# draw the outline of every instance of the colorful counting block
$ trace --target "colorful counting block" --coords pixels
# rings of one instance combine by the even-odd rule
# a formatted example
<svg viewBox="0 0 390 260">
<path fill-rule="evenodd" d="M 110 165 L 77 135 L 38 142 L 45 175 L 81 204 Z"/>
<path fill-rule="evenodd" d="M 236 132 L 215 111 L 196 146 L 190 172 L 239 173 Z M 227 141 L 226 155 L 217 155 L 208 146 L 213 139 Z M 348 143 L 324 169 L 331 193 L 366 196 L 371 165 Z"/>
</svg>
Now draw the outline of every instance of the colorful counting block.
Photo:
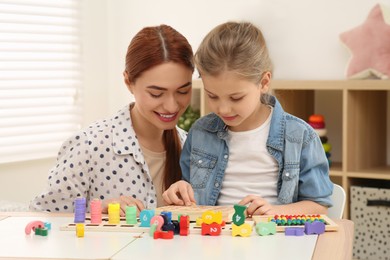
<svg viewBox="0 0 390 260">
<path fill-rule="evenodd" d="M 202 224 L 201 233 L 202 235 L 219 236 L 221 232 L 221 225 L 216 223 L 209 224 L 203 223 Z"/>
<path fill-rule="evenodd" d="M 43 236 L 47 236 L 48 234 L 48 229 L 46 228 L 36 228 L 35 231 L 35 235 Z"/>
<path fill-rule="evenodd" d="M 246 207 L 245 205 L 241 205 L 235 204 L 234 207 L 235 213 L 233 215 L 232 220 L 235 225 L 239 226 L 243 224 L 244 224 L 245 220 L 245 213 Z"/>
<path fill-rule="evenodd" d="M 76 223 L 76 236 L 79 237 L 84 237 L 84 229 L 85 231 L 84 224 L 82 223 Z"/>
<path fill-rule="evenodd" d="M 120 222 L 120 204 L 118 203 L 110 203 L 108 206 L 108 212 L 109 224 L 119 224 Z"/>
<path fill-rule="evenodd" d="M 325 224 L 323 222 L 317 221 L 315 221 L 311 223 L 307 222 L 305 224 L 305 232 L 307 235 L 312 234 L 323 234 L 325 231 Z"/>
<path fill-rule="evenodd" d="M 173 239 L 174 235 L 173 231 L 155 231 L 153 235 L 154 239 L 160 239 L 158 238 L 165 239 Z"/>
<path fill-rule="evenodd" d="M 246 223 L 243 224 L 238 226 L 239 225 L 232 224 L 232 236 L 234 236 L 249 237 L 251 235 L 252 231 L 252 226 L 250 224 Z"/>
<path fill-rule="evenodd" d="M 261 236 L 272 235 L 276 233 L 276 223 L 274 222 L 260 222 L 256 224 L 256 233 Z"/>
<path fill-rule="evenodd" d="M 142 210 L 140 213 L 140 227 L 150 227 L 150 222 L 155 213 L 154 210 Z"/>
<path fill-rule="evenodd" d="M 202 218 L 203 222 L 201 223 L 210 224 L 214 223 L 221 224 L 222 222 L 222 212 L 219 211 L 215 212 L 211 210 L 207 210 L 202 214 Z"/>
<path fill-rule="evenodd" d="M 44 222 L 44 227 L 48 229 L 49 230 L 51 230 L 51 223 L 49 222 Z"/>
<path fill-rule="evenodd" d="M 300 227 L 286 227 L 285 230 L 285 235 L 288 236 L 303 236 L 304 234 L 304 228 Z"/>
<path fill-rule="evenodd" d="M 30 222 L 26 225 L 25 230 L 25 234 L 28 235 L 33 231 L 35 232 L 35 229 L 38 228 L 43 228 L 44 226 L 44 222 L 40 221 L 34 221 Z"/>
<path fill-rule="evenodd" d="M 85 222 L 86 212 L 86 198 L 83 198 L 79 197 L 81 198 L 76 198 L 74 202 L 74 223 L 83 223 Z"/>
<path fill-rule="evenodd" d="M 150 222 L 150 228 L 149 232 L 150 236 L 153 236 L 156 231 L 161 231 L 161 229 L 164 224 L 164 218 L 161 216 L 153 216 Z"/>
<path fill-rule="evenodd" d="M 189 216 L 187 215 L 181 215 L 179 225 L 180 225 L 179 232 L 180 236 L 187 236 L 189 234 L 190 220 Z"/>
<path fill-rule="evenodd" d="M 126 206 L 126 210 L 125 214 L 126 218 L 126 223 L 132 225 L 137 224 L 137 216 L 136 218 L 137 212 L 137 207 L 135 206 Z"/>
</svg>

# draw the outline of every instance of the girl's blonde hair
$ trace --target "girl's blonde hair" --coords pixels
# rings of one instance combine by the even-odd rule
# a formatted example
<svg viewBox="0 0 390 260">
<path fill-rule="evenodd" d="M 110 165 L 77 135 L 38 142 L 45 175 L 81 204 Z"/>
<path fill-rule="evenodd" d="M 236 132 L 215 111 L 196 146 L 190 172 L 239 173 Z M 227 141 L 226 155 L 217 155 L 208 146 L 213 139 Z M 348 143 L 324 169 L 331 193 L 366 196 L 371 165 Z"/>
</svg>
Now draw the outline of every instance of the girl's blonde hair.
<svg viewBox="0 0 390 260">
<path fill-rule="evenodd" d="M 195 64 L 201 76 L 204 75 L 217 76 L 221 73 L 227 71 L 235 72 L 239 76 L 244 79 L 252 82 L 258 84 L 265 72 L 272 72 L 272 64 L 264 38 L 259 28 L 248 22 L 227 22 L 216 27 L 208 33 L 201 43 L 195 55 Z"/>
</svg>

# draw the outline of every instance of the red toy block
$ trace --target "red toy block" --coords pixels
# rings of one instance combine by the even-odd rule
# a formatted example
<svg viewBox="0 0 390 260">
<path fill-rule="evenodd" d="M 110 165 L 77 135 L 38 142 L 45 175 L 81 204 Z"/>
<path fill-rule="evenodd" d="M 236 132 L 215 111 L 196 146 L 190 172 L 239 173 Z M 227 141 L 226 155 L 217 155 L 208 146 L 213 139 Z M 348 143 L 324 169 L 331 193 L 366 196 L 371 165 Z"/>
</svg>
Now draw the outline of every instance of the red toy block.
<svg viewBox="0 0 390 260">
<path fill-rule="evenodd" d="M 172 231 L 155 231 L 153 236 L 155 240 L 156 239 L 160 239 L 158 238 L 165 239 L 173 239 L 174 235 L 174 232 Z"/>
<path fill-rule="evenodd" d="M 187 236 L 189 233 L 190 223 L 190 219 L 188 215 L 181 215 L 180 217 L 180 221 L 179 223 L 180 227 L 180 231 L 179 232 L 180 236 Z"/>
<path fill-rule="evenodd" d="M 221 224 L 214 223 L 208 224 L 202 223 L 201 234 L 201 235 L 205 235 L 216 236 L 220 235 L 221 231 Z"/>
</svg>

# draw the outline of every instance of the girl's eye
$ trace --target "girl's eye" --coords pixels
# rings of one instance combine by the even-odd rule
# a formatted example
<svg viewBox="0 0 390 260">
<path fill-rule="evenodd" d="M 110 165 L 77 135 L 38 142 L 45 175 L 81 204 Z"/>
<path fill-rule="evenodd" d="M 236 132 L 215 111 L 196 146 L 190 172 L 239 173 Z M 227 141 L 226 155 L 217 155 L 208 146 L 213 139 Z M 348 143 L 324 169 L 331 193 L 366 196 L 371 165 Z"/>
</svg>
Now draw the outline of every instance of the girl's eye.
<svg viewBox="0 0 390 260">
<path fill-rule="evenodd" d="M 178 91 L 179 94 L 185 95 L 189 93 L 189 91 Z"/>
<path fill-rule="evenodd" d="M 156 98 L 158 98 L 162 96 L 162 94 L 163 93 L 157 94 L 150 93 L 151 97 Z"/>
<path fill-rule="evenodd" d="M 243 98 L 244 97 L 241 97 L 237 98 L 231 98 L 231 100 L 235 102 L 238 101 L 242 100 Z"/>
<path fill-rule="evenodd" d="M 211 99 L 217 99 L 217 96 L 215 96 L 208 94 L 208 97 Z"/>
</svg>

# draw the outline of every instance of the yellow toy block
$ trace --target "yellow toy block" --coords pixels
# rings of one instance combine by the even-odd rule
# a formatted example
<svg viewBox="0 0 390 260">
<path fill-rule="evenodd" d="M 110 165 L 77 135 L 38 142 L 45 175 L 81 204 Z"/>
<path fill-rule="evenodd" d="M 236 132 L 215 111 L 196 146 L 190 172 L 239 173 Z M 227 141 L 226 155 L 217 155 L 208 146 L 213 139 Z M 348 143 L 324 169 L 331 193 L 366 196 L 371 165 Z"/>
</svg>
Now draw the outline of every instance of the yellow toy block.
<svg viewBox="0 0 390 260">
<path fill-rule="evenodd" d="M 76 236 L 79 237 L 84 237 L 84 224 L 82 223 L 76 223 Z"/>
<path fill-rule="evenodd" d="M 202 225 L 203 221 L 204 220 L 200 217 L 196 219 L 196 226 L 200 227 Z"/>
<path fill-rule="evenodd" d="M 120 222 L 120 204 L 118 203 L 110 203 L 108 206 L 108 210 L 109 224 L 119 224 Z"/>
<path fill-rule="evenodd" d="M 202 217 L 203 223 L 208 224 L 214 223 L 221 224 L 222 224 L 222 212 L 220 211 L 215 212 L 211 210 L 206 210 L 202 215 Z"/>
<path fill-rule="evenodd" d="M 234 224 L 232 224 L 232 236 L 236 236 L 247 237 L 251 236 L 252 230 L 252 226 L 250 224 L 246 223 L 242 224 L 243 225 L 238 226 Z"/>
</svg>

